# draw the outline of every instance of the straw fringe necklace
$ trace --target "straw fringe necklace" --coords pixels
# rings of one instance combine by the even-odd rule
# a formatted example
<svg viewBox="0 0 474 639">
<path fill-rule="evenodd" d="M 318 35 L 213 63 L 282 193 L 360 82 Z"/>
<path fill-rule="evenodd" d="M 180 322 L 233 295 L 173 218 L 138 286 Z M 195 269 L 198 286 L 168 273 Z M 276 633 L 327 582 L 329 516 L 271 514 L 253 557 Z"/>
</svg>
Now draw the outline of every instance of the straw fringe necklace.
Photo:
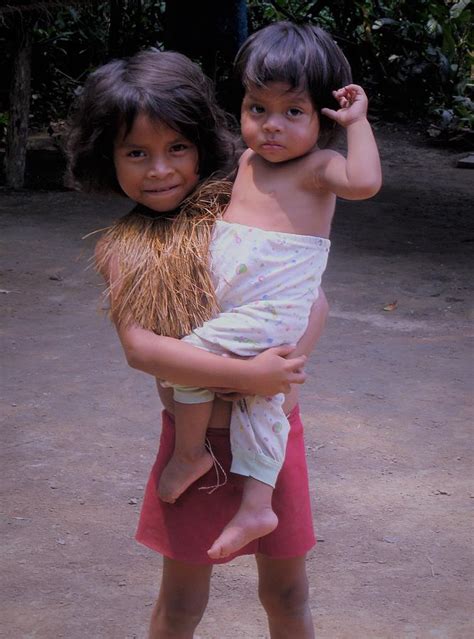
<svg viewBox="0 0 474 639">
<path fill-rule="evenodd" d="M 218 313 L 218 306 L 209 269 L 209 245 L 215 220 L 222 215 L 229 201 L 232 185 L 228 180 L 206 181 L 183 203 L 175 217 L 166 217 L 139 206 L 116 222 L 101 238 L 95 267 L 102 273 L 114 270 L 113 284 L 104 292 L 110 303 L 110 314 L 118 324 L 135 324 L 161 335 L 173 337 L 182 337 Z"/>
</svg>

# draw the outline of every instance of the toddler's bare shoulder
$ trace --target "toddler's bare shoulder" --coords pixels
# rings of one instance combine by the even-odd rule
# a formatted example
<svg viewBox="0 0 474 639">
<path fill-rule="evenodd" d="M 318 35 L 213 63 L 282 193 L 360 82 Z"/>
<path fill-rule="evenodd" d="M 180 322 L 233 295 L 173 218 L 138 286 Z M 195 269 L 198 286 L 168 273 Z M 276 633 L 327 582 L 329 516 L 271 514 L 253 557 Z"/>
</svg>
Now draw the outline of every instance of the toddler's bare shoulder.
<svg viewBox="0 0 474 639">
<path fill-rule="evenodd" d="M 321 168 L 327 165 L 331 162 L 335 160 L 345 160 L 344 156 L 339 152 L 333 149 L 320 149 L 311 153 L 308 157 L 309 162 L 313 168 Z"/>
<path fill-rule="evenodd" d="M 329 165 L 334 162 L 345 162 L 344 156 L 332 149 L 323 149 L 321 150 L 317 150 L 309 154 L 305 159 L 304 169 L 299 173 L 305 188 L 320 190 L 322 186 L 319 179 Z"/>
<path fill-rule="evenodd" d="M 255 154 L 253 150 L 249 148 L 247 148 L 241 155 L 238 161 L 240 167 L 244 164 L 248 164 L 250 160 Z"/>
</svg>

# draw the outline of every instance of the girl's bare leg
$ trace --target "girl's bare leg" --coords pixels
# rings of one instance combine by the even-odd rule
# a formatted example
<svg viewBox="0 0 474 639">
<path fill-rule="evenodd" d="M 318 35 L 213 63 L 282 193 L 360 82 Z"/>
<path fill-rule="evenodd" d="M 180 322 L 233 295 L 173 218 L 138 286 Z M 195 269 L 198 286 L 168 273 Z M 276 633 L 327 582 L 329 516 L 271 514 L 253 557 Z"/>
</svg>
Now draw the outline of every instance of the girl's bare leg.
<svg viewBox="0 0 474 639">
<path fill-rule="evenodd" d="M 194 632 L 202 617 L 208 602 L 212 565 L 198 564 L 189 564 L 163 557 L 163 565 L 162 578 L 158 600 L 153 610 L 149 631 L 148 639 L 193 639 Z"/>
<path fill-rule="evenodd" d="M 175 420 L 175 446 L 173 454 L 161 475 L 158 487 L 158 495 L 165 502 L 174 503 L 189 486 L 206 473 L 214 464 L 211 456 L 205 447 L 206 433 L 212 410 L 213 401 L 196 404 L 188 404 L 176 402 L 174 406 Z"/>
<path fill-rule="evenodd" d="M 278 518 L 272 508 L 273 487 L 248 476 L 245 480 L 241 504 L 237 512 L 208 550 L 208 555 L 214 559 L 223 558 L 235 552 L 255 539 L 268 534 L 278 526 Z"/>
<path fill-rule="evenodd" d="M 259 577 L 259 594 L 260 600 L 267 614 L 271 639 L 315 639 L 314 629 L 309 602 L 309 590 L 304 557 L 288 559 L 274 559 L 258 554 L 256 558 Z"/>
</svg>

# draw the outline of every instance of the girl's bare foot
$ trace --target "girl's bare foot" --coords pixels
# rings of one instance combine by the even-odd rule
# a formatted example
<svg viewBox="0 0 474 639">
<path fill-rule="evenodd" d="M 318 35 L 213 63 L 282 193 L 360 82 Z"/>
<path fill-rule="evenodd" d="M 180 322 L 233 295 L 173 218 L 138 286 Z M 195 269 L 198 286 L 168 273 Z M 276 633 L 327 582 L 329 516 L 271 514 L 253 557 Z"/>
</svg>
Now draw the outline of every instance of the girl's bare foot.
<svg viewBox="0 0 474 639">
<path fill-rule="evenodd" d="M 188 487 L 211 469 L 213 465 L 213 460 L 210 454 L 204 449 L 199 455 L 188 456 L 175 453 L 171 458 L 166 466 L 163 470 L 158 486 L 158 495 L 161 500 L 173 504 Z"/>
<path fill-rule="evenodd" d="M 214 559 L 218 559 L 223 558 L 235 552 L 255 539 L 270 533 L 278 526 L 278 518 L 270 506 L 264 508 L 256 509 L 241 507 L 235 516 L 226 526 L 208 551 L 208 555 Z"/>
</svg>

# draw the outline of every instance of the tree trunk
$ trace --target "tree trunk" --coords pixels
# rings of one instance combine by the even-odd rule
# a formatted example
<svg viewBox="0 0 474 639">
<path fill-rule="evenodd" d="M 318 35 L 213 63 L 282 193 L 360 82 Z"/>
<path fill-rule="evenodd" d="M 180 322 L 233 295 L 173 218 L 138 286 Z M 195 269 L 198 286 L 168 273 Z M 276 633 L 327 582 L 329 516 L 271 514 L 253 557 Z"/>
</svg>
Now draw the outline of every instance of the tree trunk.
<svg viewBox="0 0 474 639">
<path fill-rule="evenodd" d="M 109 6 L 110 8 L 110 23 L 108 39 L 108 53 L 110 58 L 120 57 L 121 51 L 122 30 L 123 6 L 122 0 L 110 0 Z"/>
<path fill-rule="evenodd" d="M 7 128 L 5 163 L 5 174 L 7 186 L 14 189 L 20 189 L 24 186 L 30 101 L 31 85 L 31 52 L 32 48 L 31 25 L 26 18 L 17 20 L 16 28 L 15 49 L 13 64 L 12 82 L 9 99 L 10 101 L 9 120 Z"/>
<path fill-rule="evenodd" d="M 228 71 L 232 66 L 236 52 L 248 35 L 247 12 L 247 0 L 202 0 L 192 3 L 187 0 L 174 0 L 166 3 L 164 41 L 165 48 L 183 53 L 194 59 L 199 59 L 206 74 L 215 82 L 219 99 L 223 107 L 234 113 L 240 113 L 240 93 Z"/>
</svg>

